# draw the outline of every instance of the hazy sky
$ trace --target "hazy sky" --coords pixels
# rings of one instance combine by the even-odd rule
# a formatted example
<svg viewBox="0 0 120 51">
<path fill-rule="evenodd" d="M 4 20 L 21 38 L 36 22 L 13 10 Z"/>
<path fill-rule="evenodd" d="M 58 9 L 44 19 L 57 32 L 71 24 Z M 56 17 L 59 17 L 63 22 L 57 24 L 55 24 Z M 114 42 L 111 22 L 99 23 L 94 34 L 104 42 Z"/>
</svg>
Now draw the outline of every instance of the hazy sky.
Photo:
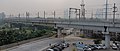
<svg viewBox="0 0 120 51">
<path fill-rule="evenodd" d="M 80 8 L 80 6 L 81 0 L 0 0 L 0 12 L 4 12 L 8 14 L 12 14 L 25 13 L 26 11 L 34 13 L 37 13 L 39 10 L 39 12 L 43 12 L 45 10 L 50 13 L 51 12 L 55 10 L 55 11 L 61 13 L 59 12 L 65 11 L 63 10 L 70 8 L 68 7 Z M 86 9 L 87 10 L 91 10 L 94 9 L 92 10 L 99 8 L 103 8 L 105 3 L 105 0 L 85 0 L 86 7 L 85 5 Z M 110 4 L 117 3 L 117 5 L 120 9 L 120 0 L 109 0 L 109 2 Z"/>
</svg>

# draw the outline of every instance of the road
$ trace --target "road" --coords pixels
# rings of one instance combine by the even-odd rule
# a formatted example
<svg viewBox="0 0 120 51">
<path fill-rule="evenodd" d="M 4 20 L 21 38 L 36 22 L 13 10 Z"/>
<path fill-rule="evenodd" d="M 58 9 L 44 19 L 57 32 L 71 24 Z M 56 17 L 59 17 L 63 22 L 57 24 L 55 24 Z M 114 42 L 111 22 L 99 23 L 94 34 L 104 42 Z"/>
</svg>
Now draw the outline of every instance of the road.
<svg viewBox="0 0 120 51">
<path fill-rule="evenodd" d="M 28 43 L 24 44 L 14 47 L 7 49 L 1 51 L 41 51 L 46 48 L 49 47 L 49 44 L 54 44 L 59 42 L 63 40 L 59 38 L 46 38 L 44 39 L 43 39 L 35 41 Z"/>
</svg>

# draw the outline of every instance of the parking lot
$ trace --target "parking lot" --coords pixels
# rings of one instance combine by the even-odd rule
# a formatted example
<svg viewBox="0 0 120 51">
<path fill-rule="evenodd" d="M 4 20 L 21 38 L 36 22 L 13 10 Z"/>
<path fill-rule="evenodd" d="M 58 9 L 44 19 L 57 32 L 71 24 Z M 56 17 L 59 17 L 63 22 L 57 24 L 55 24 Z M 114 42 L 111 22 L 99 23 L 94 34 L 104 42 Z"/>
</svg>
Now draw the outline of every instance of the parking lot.
<svg viewBox="0 0 120 51">
<path fill-rule="evenodd" d="M 114 50 L 114 48 L 113 50 L 111 46 L 110 49 L 100 49 L 99 50 L 97 49 L 92 51 L 120 51 L 120 49 Z M 70 47 L 67 48 L 62 51 L 73 51 L 74 48 L 76 51 L 77 51 L 77 48 L 71 44 Z"/>
<path fill-rule="evenodd" d="M 72 36 L 69 36 L 65 38 L 67 42 L 69 42 L 71 45 L 67 48 L 62 51 L 73 51 L 74 48 L 76 51 L 77 51 L 77 48 L 71 44 L 74 42 L 81 41 L 82 42 L 85 44 L 95 44 L 91 41 L 94 39 L 81 38 L 76 37 Z M 115 50 L 111 49 L 113 48 L 111 46 L 110 49 L 106 49 L 94 50 L 95 51 L 120 51 L 119 49 Z M 74 41 L 73 40 L 74 38 Z M 111 44 L 112 44 L 112 43 L 111 42 Z"/>
<path fill-rule="evenodd" d="M 97 51 L 120 51 L 120 50 L 117 50 L 110 49 L 106 50 L 94 50 Z"/>
<path fill-rule="evenodd" d="M 67 48 L 62 51 L 73 51 L 74 47 L 76 49 L 76 47 L 72 46 L 71 46 Z M 102 50 L 93 50 L 96 51 L 120 51 L 118 48 L 118 50 L 108 49 L 104 50 L 100 49 Z M 77 51 L 78 50 L 76 50 L 76 51 Z"/>
<path fill-rule="evenodd" d="M 75 37 L 76 36 L 71 35 L 64 38 L 65 42 L 69 43 L 69 47 L 66 47 L 66 48 L 62 49 L 62 51 L 73 51 L 73 48 L 75 51 L 78 51 L 76 46 L 73 45 L 73 43 L 76 43 L 76 42 L 83 42 L 83 44 L 87 44 L 90 45 L 90 44 L 95 44 L 93 43 L 93 39 L 81 38 L 80 37 Z M 95 50 L 93 50 L 93 51 L 120 51 L 118 48 L 117 50 L 113 50 L 111 47 L 110 49 L 95 49 Z M 91 51 L 92 51 L 92 50 Z"/>
</svg>

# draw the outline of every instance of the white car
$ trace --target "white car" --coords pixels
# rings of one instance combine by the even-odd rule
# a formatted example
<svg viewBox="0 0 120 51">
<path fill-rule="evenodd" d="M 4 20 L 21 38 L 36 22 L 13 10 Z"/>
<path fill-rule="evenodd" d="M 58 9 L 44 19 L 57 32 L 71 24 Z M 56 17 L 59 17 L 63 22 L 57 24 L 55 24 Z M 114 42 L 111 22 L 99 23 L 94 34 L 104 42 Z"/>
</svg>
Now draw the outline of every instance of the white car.
<svg viewBox="0 0 120 51">
<path fill-rule="evenodd" d="M 112 49 L 117 50 L 117 46 L 116 45 L 112 45 Z"/>
<path fill-rule="evenodd" d="M 83 48 L 84 50 L 82 51 L 92 51 L 92 49 L 88 47 Z"/>
<path fill-rule="evenodd" d="M 97 44 L 97 45 L 94 46 L 98 49 L 102 49 L 102 47 L 101 46 Z"/>
<path fill-rule="evenodd" d="M 107 49 L 107 47 L 106 46 L 102 46 L 103 49 Z"/>
<path fill-rule="evenodd" d="M 107 47 L 105 45 L 101 44 L 98 45 L 101 46 L 102 49 L 107 49 Z"/>
</svg>

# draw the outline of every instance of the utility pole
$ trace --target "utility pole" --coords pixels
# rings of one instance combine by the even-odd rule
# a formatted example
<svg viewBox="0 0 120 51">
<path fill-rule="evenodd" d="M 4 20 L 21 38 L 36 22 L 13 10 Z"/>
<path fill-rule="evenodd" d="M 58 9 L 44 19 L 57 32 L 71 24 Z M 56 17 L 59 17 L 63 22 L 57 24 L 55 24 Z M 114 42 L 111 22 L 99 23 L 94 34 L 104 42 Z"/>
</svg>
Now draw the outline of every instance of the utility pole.
<svg viewBox="0 0 120 51">
<path fill-rule="evenodd" d="M 55 23 L 55 18 L 56 14 L 54 10 L 53 16 L 54 18 L 53 17 L 54 21 Z"/>
<path fill-rule="evenodd" d="M 20 23 L 20 15 L 21 17 L 20 13 L 18 15 L 19 21 Z"/>
<path fill-rule="evenodd" d="M 39 15 L 39 11 L 38 14 L 38 19 L 40 16 Z"/>
<path fill-rule="evenodd" d="M 21 19 L 20 20 L 21 14 L 19 13 L 18 15 L 19 23 Z M 19 25 L 19 29 L 21 30 L 21 25 Z"/>
<path fill-rule="evenodd" d="M 69 23 L 70 25 L 70 21 L 71 13 L 71 8 L 69 8 Z M 69 26 L 69 25 L 68 24 L 68 26 Z"/>
<path fill-rule="evenodd" d="M 115 17 L 117 10 L 116 11 L 117 8 L 115 2 L 114 5 L 113 10 L 114 8 L 113 13 L 113 25 L 115 25 Z"/>
<path fill-rule="evenodd" d="M 44 20 L 46 16 L 46 12 L 44 10 Z"/>
<path fill-rule="evenodd" d="M 71 12 L 71 8 L 69 8 L 69 20 L 70 22 Z"/>
<path fill-rule="evenodd" d="M 56 12 L 54 10 L 54 20 L 56 16 Z"/>
<path fill-rule="evenodd" d="M 105 16 L 105 20 L 107 20 L 107 15 L 108 9 L 107 11 L 108 7 L 108 0 L 106 0 L 106 9 Z"/>
<path fill-rule="evenodd" d="M 77 9 L 75 9 L 75 11 L 76 17 L 75 15 L 77 21 Z"/>
<path fill-rule="evenodd" d="M 29 21 L 29 12 L 26 12 L 26 21 Z"/>
<path fill-rule="evenodd" d="M 9 23 L 12 19 L 11 18 L 11 14 L 8 16 L 10 20 Z"/>
<path fill-rule="evenodd" d="M 79 10 L 79 21 L 80 19 L 80 8 Z"/>
<path fill-rule="evenodd" d="M 27 23 L 27 18 L 28 14 L 26 11 L 26 21 Z"/>
<path fill-rule="evenodd" d="M 93 19 L 93 10 L 91 14 L 91 19 Z"/>
<path fill-rule="evenodd" d="M 101 9 L 102 12 L 101 13 L 103 19 L 103 9 Z"/>
</svg>

